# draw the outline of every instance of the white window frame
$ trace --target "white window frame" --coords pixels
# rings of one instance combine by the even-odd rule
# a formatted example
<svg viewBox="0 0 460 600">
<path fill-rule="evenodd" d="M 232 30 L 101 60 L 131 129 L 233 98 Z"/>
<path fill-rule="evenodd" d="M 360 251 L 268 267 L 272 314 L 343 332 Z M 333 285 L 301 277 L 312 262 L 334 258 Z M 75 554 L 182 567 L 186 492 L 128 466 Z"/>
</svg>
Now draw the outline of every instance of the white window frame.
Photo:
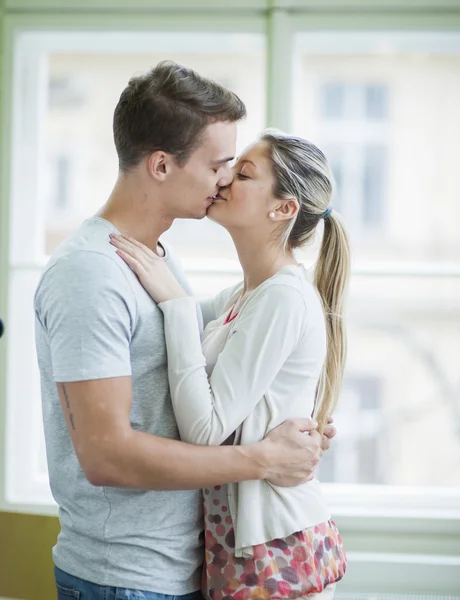
<svg viewBox="0 0 460 600">
<path fill-rule="evenodd" d="M 416 489 L 387 486 L 348 486 L 324 485 L 326 495 L 341 530 L 353 538 L 362 552 L 349 552 L 350 565 L 343 589 L 370 589 L 384 591 L 455 593 L 458 589 L 460 522 L 460 489 Z M 288 106 L 292 106 L 295 65 L 292 61 L 295 31 L 357 30 L 384 28 L 393 29 L 419 29 L 460 30 L 460 20 L 449 15 L 411 14 L 375 15 L 371 13 L 346 14 L 317 10 L 306 16 L 301 14 L 291 15 L 283 7 L 296 5 L 296 0 L 277 2 L 279 9 L 268 11 L 268 16 L 225 14 L 225 23 L 220 16 L 206 17 L 202 14 L 140 15 L 131 14 L 91 14 L 91 30 L 164 31 L 222 30 L 263 33 L 267 25 L 268 124 L 290 129 Z M 40 271 L 44 261 L 33 261 L 34 254 L 23 250 L 38 242 L 37 219 L 29 218 L 20 226 L 21 234 L 8 249 L 9 229 L 17 226 L 17 204 L 25 196 L 17 194 L 18 170 L 18 138 L 20 131 L 33 134 L 27 155 L 22 154 L 21 161 L 31 169 L 22 191 L 29 189 L 33 199 L 39 170 L 37 162 L 39 120 L 34 117 L 43 105 L 44 98 L 35 98 L 23 116 L 32 115 L 35 125 L 18 118 L 17 99 L 21 97 L 20 81 L 14 76 L 23 57 L 13 50 L 23 31 L 88 31 L 88 18 L 83 14 L 62 15 L 37 13 L 32 15 L 6 15 L 5 20 L 3 81 L 7 93 L 3 95 L 0 133 L 2 142 L 0 245 L 0 315 L 6 319 L 8 331 L 12 330 L 8 317 L 8 291 L 11 280 L 11 269 Z M 17 396 L 20 385 L 28 386 L 27 373 L 23 381 L 12 381 L 11 365 L 7 365 L 8 350 L 15 341 L 7 336 L 0 341 L 0 456 L 9 452 L 5 440 L 12 425 L 4 400 L 7 394 Z M 356 274 L 382 275 L 460 277 L 460 267 L 456 265 L 417 265 L 356 268 Z M 206 281 L 217 275 L 235 278 L 239 275 L 239 267 L 233 263 L 220 264 L 184 261 L 191 278 Z M 3 462 L 0 466 L 0 509 L 45 514 L 56 514 L 56 506 L 32 499 L 30 504 L 7 502 L 5 498 L 5 470 Z M 36 63 L 31 65 L 29 86 L 45 67 L 37 57 Z M 321 3 L 298 0 L 297 7 L 321 9 Z M 24 419 L 32 417 L 27 402 L 17 407 Z M 26 214 L 32 218 L 37 205 L 30 205 Z M 22 6 L 33 6 L 29 0 L 21 0 Z M 17 397 L 24 401 L 28 395 L 21 392 Z"/>
</svg>

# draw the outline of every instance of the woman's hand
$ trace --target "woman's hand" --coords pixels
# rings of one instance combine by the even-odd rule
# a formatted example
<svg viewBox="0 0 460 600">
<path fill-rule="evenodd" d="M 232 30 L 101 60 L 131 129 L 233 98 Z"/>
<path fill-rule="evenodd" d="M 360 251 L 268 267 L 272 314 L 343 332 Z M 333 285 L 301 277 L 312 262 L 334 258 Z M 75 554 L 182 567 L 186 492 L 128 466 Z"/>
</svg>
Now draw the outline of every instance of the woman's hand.
<svg viewBox="0 0 460 600">
<path fill-rule="evenodd" d="M 128 265 L 138 277 L 143 286 L 156 303 L 160 303 L 177 298 L 186 297 L 186 293 L 167 266 L 162 258 L 157 255 L 145 245 L 129 237 L 121 235 L 110 234 L 110 243 L 117 248 L 117 253 Z"/>
</svg>

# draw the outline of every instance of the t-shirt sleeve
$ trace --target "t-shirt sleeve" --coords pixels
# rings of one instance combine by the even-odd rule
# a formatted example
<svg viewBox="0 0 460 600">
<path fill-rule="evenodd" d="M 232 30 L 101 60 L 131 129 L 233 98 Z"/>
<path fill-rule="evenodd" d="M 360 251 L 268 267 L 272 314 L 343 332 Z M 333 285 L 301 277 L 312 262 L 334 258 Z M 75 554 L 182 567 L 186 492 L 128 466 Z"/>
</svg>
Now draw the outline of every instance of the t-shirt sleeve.
<svg viewBox="0 0 460 600">
<path fill-rule="evenodd" d="M 185 298 L 164 302 L 159 305 L 165 316 L 165 333 L 168 355 L 168 369 L 173 406 L 181 437 L 185 441 L 199 444 L 218 445 L 228 438 L 253 410 L 268 390 L 288 357 L 297 346 L 306 325 L 306 306 L 301 292 L 290 286 L 277 284 L 252 297 L 240 314 L 230 337 L 219 357 L 208 381 L 194 311 L 193 300 Z"/>
<path fill-rule="evenodd" d="M 49 342 L 54 380 L 58 382 L 70 382 L 126 376 L 131 376 L 130 345 L 135 317 L 136 306 L 134 294 L 120 266 L 107 256 L 92 252 L 78 252 L 60 259 L 46 272 L 38 288 L 35 299 L 35 310 L 38 323 L 44 330 Z"/>
</svg>

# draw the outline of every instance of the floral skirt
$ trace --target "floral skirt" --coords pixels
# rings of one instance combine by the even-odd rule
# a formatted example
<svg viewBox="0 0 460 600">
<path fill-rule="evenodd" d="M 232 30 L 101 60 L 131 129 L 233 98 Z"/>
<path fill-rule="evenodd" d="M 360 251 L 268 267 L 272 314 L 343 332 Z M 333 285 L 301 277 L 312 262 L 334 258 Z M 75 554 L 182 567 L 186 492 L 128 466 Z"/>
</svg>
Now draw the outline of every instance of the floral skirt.
<svg viewBox="0 0 460 600">
<path fill-rule="evenodd" d="M 293 534 L 283 539 L 276 539 L 266 543 L 254 546 L 254 556 L 250 558 L 235 558 L 235 540 L 233 524 L 228 508 L 226 485 L 217 487 L 205 490 L 204 501 L 205 511 L 205 561 L 202 590 L 205 597 L 209 600 L 256 600 L 295 599 L 322 592 L 328 585 L 338 582 L 344 575 L 346 568 L 346 555 L 338 529 L 332 520 Z"/>
</svg>

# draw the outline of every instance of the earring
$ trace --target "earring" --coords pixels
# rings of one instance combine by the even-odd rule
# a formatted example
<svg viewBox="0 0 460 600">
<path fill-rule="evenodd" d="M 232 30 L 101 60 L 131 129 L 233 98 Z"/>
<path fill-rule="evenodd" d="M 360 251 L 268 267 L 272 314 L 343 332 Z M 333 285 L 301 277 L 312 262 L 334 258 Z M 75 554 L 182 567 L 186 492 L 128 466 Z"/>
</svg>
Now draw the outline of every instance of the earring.
<svg viewBox="0 0 460 600">
<path fill-rule="evenodd" d="M 275 218 L 276 214 L 275 216 L 275 212 L 271 212 L 270 211 L 269 216 L 271 219 Z"/>
</svg>

